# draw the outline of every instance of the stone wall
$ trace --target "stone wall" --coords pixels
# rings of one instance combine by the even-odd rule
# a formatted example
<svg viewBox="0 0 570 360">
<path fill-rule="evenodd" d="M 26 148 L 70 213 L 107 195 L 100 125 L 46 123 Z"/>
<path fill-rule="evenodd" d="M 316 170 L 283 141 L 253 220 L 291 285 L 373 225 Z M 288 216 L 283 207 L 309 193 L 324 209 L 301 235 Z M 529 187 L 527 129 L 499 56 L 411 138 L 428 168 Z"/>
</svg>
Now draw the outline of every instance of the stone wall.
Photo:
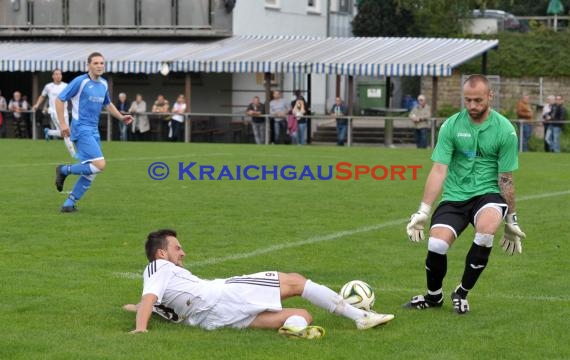
<svg viewBox="0 0 570 360">
<path fill-rule="evenodd" d="M 516 103 L 520 98 L 525 93 L 530 95 L 531 103 L 535 104 L 535 111 L 539 112 L 547 96 L 560 94 L 566 98 L 570 97 L 570 77 L 532 77 L 514 78 L 500 77 L 500 85 L 492 85 L 497 88 L 498 100 L 494 102 L 493 107 L 502 112 L 509 111 L 514 111 Z M 461 72 L 455 71 L 451 77 L 438 77 L 438 98 L 437 105 L 439 110 L 442 106 L 451 106 L 456 108 L 460 108 L 462 104 L 461 93 Z M 427 96 L 429 102 L 431 102 L 432 88 L 432 77 L 423 77 L 421 83 L 421 92 Z M 542 90 L 542 100 L 541 97 L 541 88 Z"/>
</svg>

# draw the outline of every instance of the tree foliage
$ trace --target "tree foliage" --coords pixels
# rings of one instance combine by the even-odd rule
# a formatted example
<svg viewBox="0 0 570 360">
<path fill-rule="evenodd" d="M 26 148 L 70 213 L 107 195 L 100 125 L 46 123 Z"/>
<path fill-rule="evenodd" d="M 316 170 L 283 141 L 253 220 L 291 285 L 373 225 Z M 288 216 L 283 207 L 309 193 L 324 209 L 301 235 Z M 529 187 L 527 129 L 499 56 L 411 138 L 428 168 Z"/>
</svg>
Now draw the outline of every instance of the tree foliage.
<svg viewBox="0 0 570 360">
<path fill-rule="evenodd" d="M 398 0 L 362 0 L 357 3 L 358 8 L 358 12 L 352 23 L 354 36 L 369 37 L 385 36 L 388 37 L 403 37 L 416 35 L 417 31 L 414 20 L 413 15 L 409 9 L 397 5 Z"/>
<path fill-rule="evenodd" d="M 357 36 L 416 36 L 439 37 L 454 37 L 462 34 L 462 19 L 469 18 L 472 9 L 499 9 L 521 16 L 545 16 L 549 0 L 416 0 L 361 0 L 356 3 L 359 11 L 353 22 L 353 33 Z"/>
<path fill-rule="evenodd" d="M 414 17 L 419 31 L 418 36 L 441 37 L 450 37 L 462 33 L 462 24 L 461 19 L 467 18 L 470 10 L 467 2 L 458 0 L 412 0 L 404 2 L 402 2 L 404 6 L 408 6 L 414 10 Z"/>
<path fill-rule="evenodd" d="M 570 34 L 565 32 L 542 31 L 544 32 L 514 33 L 505 32 L 482 38 L 491 38 L 499 40 L 499 49 L 489 52 L 488 63 L 488 73 L 508 77 L 535 76 L 570 76 Z M 477 58 L 459 68 L 464 73 L 480 72 L 481 60 Z"/>
<path fill-rule="evenodd" d="M 548 7 L 549 0 L 518 0 L 514 1 L 510 0 L 500 0 L 497 8 L 510 12 L 518 16 L 545 16 L 547 15 L 546 11 Z"/>
</svg>

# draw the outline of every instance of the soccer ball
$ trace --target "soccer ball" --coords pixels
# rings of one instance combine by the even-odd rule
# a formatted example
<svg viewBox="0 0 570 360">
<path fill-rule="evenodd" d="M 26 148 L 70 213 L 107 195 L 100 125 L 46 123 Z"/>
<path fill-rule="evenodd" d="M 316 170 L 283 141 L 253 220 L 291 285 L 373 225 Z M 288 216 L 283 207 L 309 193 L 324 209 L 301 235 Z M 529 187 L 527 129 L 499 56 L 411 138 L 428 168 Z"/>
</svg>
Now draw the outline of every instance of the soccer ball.
<svg viewBox="0 0 570 360">
<path fill-rule="evenodd" d="M 341 289 L 339 293 L 345 301 L 351 305 L 361 309 L 369 311 L 374 304 L 375 300 L 375 295 L 374 291 L 370 285 L 363 281 L 359 280 L 352 280 L 345 284 Z"/>
</svg>

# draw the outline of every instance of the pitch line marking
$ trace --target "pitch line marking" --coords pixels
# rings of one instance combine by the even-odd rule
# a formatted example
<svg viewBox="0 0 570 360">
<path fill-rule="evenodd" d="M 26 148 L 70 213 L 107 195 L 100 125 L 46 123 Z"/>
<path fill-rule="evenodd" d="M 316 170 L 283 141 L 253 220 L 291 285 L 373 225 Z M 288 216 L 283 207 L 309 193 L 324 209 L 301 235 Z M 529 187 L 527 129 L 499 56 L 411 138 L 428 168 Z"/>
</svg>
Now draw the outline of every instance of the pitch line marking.
<svg viewBox="0 0 570 360">
<path fill-rule="evenodd" d="M 328 235 L 312 237 L 307 239 L 295 242 L 283 244 L 279 244 L 254 250 L 250 252 L 243 253 L 239 253 L 223 257 L 216 257 L 191 263 L 188 267 L 191 268 L 195 267 L 219 264 L 228 261 L 245 259 L 272 252 L 321 242 L 335 240 L 343 237 L 372 231 L 388 227 L 403 224 L 409 220 L 406 218 L 391 221 L 375 225 L 337 232 Z M 566 195 L 570 194 L 570 190 L 563 191 L 523 196 L 517 198 L 517 202 L 532 200 L 550 197 Z M 132 272 L 118 272 L 113 274 L 119 278 L 140 279 L 141 274 Z"/>
<path fill-rule="evenodd" d="M 254 250 L 250 252 L 234 254 L 224 257 L 211 258 L 206 260 L 194 262 L 189 266 L 196 266 L 215 265 L 227 261 L 243 259 L 265 254 L 271 252 L 300 246 L 338 239 L 347 236 L 351 236 L 356 234 L 368 232 L 395 225 L 399 225 L 408 221 L 407 218 L 387 222 L 375 225 L 349 230 L 338 232 L 323 236 L 318 236 L 295 242 L 283 244 L 279 244 Z M 517 198 L 517 202 L 570 194 L 570 190 L 565 191 L 524 196 Z"/>
<path fill-rule="evenodd" d="M 513 295 L 493 293 L 478 293 L 478 296 L 483 296 L 489 298 L 500 298 L 510 300 L 524 300 L 537 301 L 560 302 L 570 302 L 570 297 L 566 296 L 523 295 L 519 295 L 515 294 Z M 136 280 L 141 280 L 142 274 L 131 272 L 114 272 L 113 276 L 120 278 Z M 391 293 L 413 293 L 418 290 L 416 289 L 394 288 L 390 287 L 384 287 L 380 290 L 386 294 Z M 334 287 L 339 288 L 343 285 L 335 284 L 337 285 L 331 285 Z"/>
<path fill-rule="evenodd" d="M 500 298 L 512 300 L 524 300 L 539 301 L 562 302 L 570 302 L 570 296 L 559 295 L 559 296 L 532 295 L 503 294 L 495 293 L 483 293 L 477 292 L 477 296 L 482 296 L 490 298 Z M 387 293 L 405 293 L 410 294 L 418 291 L 418 289 L 412 289 L 392 287 L 382 287 L 380 291 Z M 343 285 L 336 285 L 337 288 L 339 288 Z"/>
</svg>

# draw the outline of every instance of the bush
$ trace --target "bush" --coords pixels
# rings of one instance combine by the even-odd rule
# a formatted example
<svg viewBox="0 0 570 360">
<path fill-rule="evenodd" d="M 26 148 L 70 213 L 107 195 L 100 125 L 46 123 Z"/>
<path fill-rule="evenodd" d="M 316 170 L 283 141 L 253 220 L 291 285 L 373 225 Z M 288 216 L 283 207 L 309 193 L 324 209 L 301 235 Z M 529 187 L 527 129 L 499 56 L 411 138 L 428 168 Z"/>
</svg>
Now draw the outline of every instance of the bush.
<svg viewBox="0 0 570 360">
<path fill-rule="evenodd" d="M 438 107 L 436 117 L 446 118 L 460 111 L 461 109 L 448 104 L 443 104 Z"/>
<path fill-rule="evenodd" d="M 488 63 L 488 73 L 508 77 L 535 76 L 570 76 L 570 32 L 556 32 L 545 30 L 517 33 L 504 32 L 497 34 L 473 37 L 484 39 L 499 39 L 499 49 L 489 52 Z M 458 68 L 464 73 L 476 73 L 480 71 L 481 61 L 478 57 Z"/>
</svg>

